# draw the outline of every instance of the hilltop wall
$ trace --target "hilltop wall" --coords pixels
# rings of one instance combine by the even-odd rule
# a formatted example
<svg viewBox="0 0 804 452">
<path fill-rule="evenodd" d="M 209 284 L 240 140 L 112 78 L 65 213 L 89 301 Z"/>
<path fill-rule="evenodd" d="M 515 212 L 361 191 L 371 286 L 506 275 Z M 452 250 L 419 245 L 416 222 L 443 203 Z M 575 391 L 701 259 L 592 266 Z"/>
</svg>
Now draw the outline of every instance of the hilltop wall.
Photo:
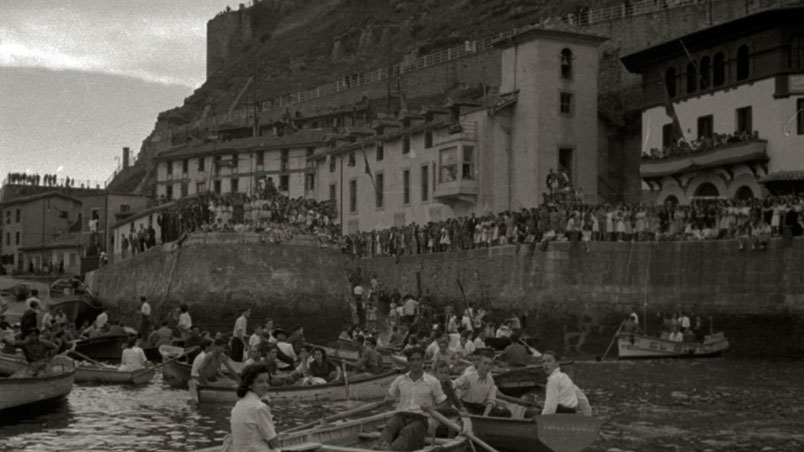
<svg viewBox="0 0 804 452">
<path fill-rule="evenodd" d="M 776 355 L 804 354 L 804 266 L 804 237 L 790 241 L 774 240 L 765 251 L 739 251 L 736 241 L 633 243 L 597 242 L 588 254 L 579 243 L 551 243 L 547 251 L 530 251 L 524 245 L 417 256 L 383 257 L 361 260 L 361 266 L 366 279 L 375 272 L 387 287 L 416 294 L 420 287 L 441 307 L 449 303 L 462 308 L 465 302 L 458 284 L 459 279 L 468 302 L 494 312 L 492 317 L 500 320 L 516 313 L 528 315 L 527 330 L 541 339 L 540 349 L 550 348 L 572 353 L 601 354 L 610 340 L 620 321 L 633 309 L 642 317 L 645 305 L 650 330 L 656 335 L 658 328 L 657 313 L 683 310 L 703 316 L 705 325 L 709 325 L 708 316 L 712 315 L 715 330 L 723 329 L 732 344 L 732 352 L 739 355 L 767 354 Z"/>
<path fill-rule="evenodd" d="M 112 318 L 121 318 L 128 324 L 135 324 L 139 296 L 146 296 L 152 306 L 155 320 L 163 319 L 182 302 L 188 304 L 195 323 L 206 329 L 228 333 L 243 306 L 252 306 L 252 319 L 274 318 L 278 326 L 287 327 L 302 323 L 310 331 L 326 332 L 327 338 L 336 335 L 340 327 L 350 320 L 346 298 L 350 293 L 342 254 L 335 248 L 324 248 L 315 244 L 273 244 L 261 242 L 260 234 L 192 234 L 180 247 L 170 244 L 156 248 L 86 274 L 87 284 L 110 309 Z"/>
</svg>

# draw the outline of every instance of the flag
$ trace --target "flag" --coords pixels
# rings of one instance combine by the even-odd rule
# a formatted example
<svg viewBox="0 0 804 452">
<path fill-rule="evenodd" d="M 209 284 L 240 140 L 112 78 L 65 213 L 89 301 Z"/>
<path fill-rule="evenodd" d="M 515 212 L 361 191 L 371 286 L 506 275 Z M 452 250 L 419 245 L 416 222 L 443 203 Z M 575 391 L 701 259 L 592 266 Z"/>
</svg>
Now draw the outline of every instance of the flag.
<svg viewBox="0 0 804 452">
<path fill-rule="evenodd" d="M 376 193 L 377 188 L 375 182 L 374 177 L 371 171 L 370 166 L 365 149 L 363 146 L 362 151 L 364 159 L 364 169 L 365 173 L 369 176 Z"/>
</svg>

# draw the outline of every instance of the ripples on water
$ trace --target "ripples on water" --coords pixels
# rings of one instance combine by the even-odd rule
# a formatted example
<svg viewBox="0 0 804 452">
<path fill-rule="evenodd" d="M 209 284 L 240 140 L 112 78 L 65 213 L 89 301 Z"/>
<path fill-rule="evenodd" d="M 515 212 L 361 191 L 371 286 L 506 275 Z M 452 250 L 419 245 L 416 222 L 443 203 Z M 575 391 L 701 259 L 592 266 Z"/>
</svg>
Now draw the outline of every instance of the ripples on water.
<svg viewBox="0 0 804 452">
<path fill-rule="evenodd" d="M 67 399 L 34 412 L 26 412 L 23 419 L 5 417 L 0 423 L 0 452 L 44 451 L 155 451 L 159 450 L 190 451 L 219 444 L 229 429 L 229 415 L 232 407 L 227 405 L 203 406 L 200 410 L 189 406 L 190 397 L 187 391 L 170 389 L 162 385 L 161 375 L 157 375 L 150 385 L 141 387 L 101 386 L 75 386 Z M 321 417 L 355 404 L 345 402 L 324 407 L 320 404 L 301 401 L 290 405 L 277 402 L 273 408 L 278 428 L 294 425 Z"/>
</svg>

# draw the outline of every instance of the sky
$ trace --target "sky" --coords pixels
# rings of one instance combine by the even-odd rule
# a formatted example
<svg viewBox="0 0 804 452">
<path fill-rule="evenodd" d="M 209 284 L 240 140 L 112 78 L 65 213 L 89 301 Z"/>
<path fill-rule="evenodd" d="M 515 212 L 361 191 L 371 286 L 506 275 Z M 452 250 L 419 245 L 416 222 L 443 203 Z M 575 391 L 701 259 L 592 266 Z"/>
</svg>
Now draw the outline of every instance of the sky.
<svg viewBox="0 0 804 452">
<path fill-rule="evenodd" d="M 0 181 L 10 172 L 48 174 L 101 184 L 110 177 L 122 158 L 122 147 L 130 147 L 135 155 L 153 128 L 159 112 L 182 105 L 184 99 L 204 82 L 206 59 L 206 22 L 228 6 L 237 7 L 237 0 L 0 0 L 0 153 Z"/>
</svg>

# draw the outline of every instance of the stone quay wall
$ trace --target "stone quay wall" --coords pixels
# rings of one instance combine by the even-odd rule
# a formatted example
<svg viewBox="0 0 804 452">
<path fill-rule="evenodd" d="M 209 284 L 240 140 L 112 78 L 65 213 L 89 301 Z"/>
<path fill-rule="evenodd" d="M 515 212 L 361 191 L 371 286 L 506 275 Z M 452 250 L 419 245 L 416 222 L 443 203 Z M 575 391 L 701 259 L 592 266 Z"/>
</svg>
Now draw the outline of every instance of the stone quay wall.
<svg viewBox="0 0 804 452">
<path fill-rule="evenodd" d="M 87 283 L 110 310 L 110 319 L 122 319 L 127 325 L 135 325 L 140 296 L 146 296 L 153 309 L 153 319 L 157 322 L 168 318 L 170 311 L 178 307 L 179 303 L 188 303 L 194 323 L 210 331 L 221 331 L 228 335 L 241 308 L 251 306 L 252 313 L 249 329 L 266 318 L 273 318 L 278 326 L 285 328 L 302 325 L 308 338 L 321 340 L 337 336 L 338 330 L 351 319 L 346 298 L 351 292 L 340 250 L 296 239 L 282 244 L 265 243 L 259 234 L 208 233 L 193 234 L 179 246 L 173 243 L 150 249 L 145 252 L 87 274 Z"/>
<path fill-rule="evenodd" d="M 715 331 L 723 330 L 732 344 L 730 353 L 742 356 L 764 354 L 784 357 L 804 353 L 804 238 L 791 240 L 774 239 L 765 251 L 740 251 L 736 241 L 632 243 L 594 242 L 588 254 L 580 243 L 551 243 L 547 251 L 531 250 L 525 245 L 416 256 L 382 257 L 360 260 L 365 279 L 376 273 L 386 286 L 404 292 L 428 294 L 439 308 L 449 303 L 461 309 L 467 302 L 491 311 L 494 319 L 501 320 L 514 314 L 527 315 L 525 331 L 540 340 L 537 347 L 571 354 L 602 355 L 621 321 L 634 309 L 643 322 L 646 314 L 649 334 L 659 334 L 660 314 L 682 310 L 701 316 L 705 329 L 709 329 L 711 317 Z"/>
</svg>

